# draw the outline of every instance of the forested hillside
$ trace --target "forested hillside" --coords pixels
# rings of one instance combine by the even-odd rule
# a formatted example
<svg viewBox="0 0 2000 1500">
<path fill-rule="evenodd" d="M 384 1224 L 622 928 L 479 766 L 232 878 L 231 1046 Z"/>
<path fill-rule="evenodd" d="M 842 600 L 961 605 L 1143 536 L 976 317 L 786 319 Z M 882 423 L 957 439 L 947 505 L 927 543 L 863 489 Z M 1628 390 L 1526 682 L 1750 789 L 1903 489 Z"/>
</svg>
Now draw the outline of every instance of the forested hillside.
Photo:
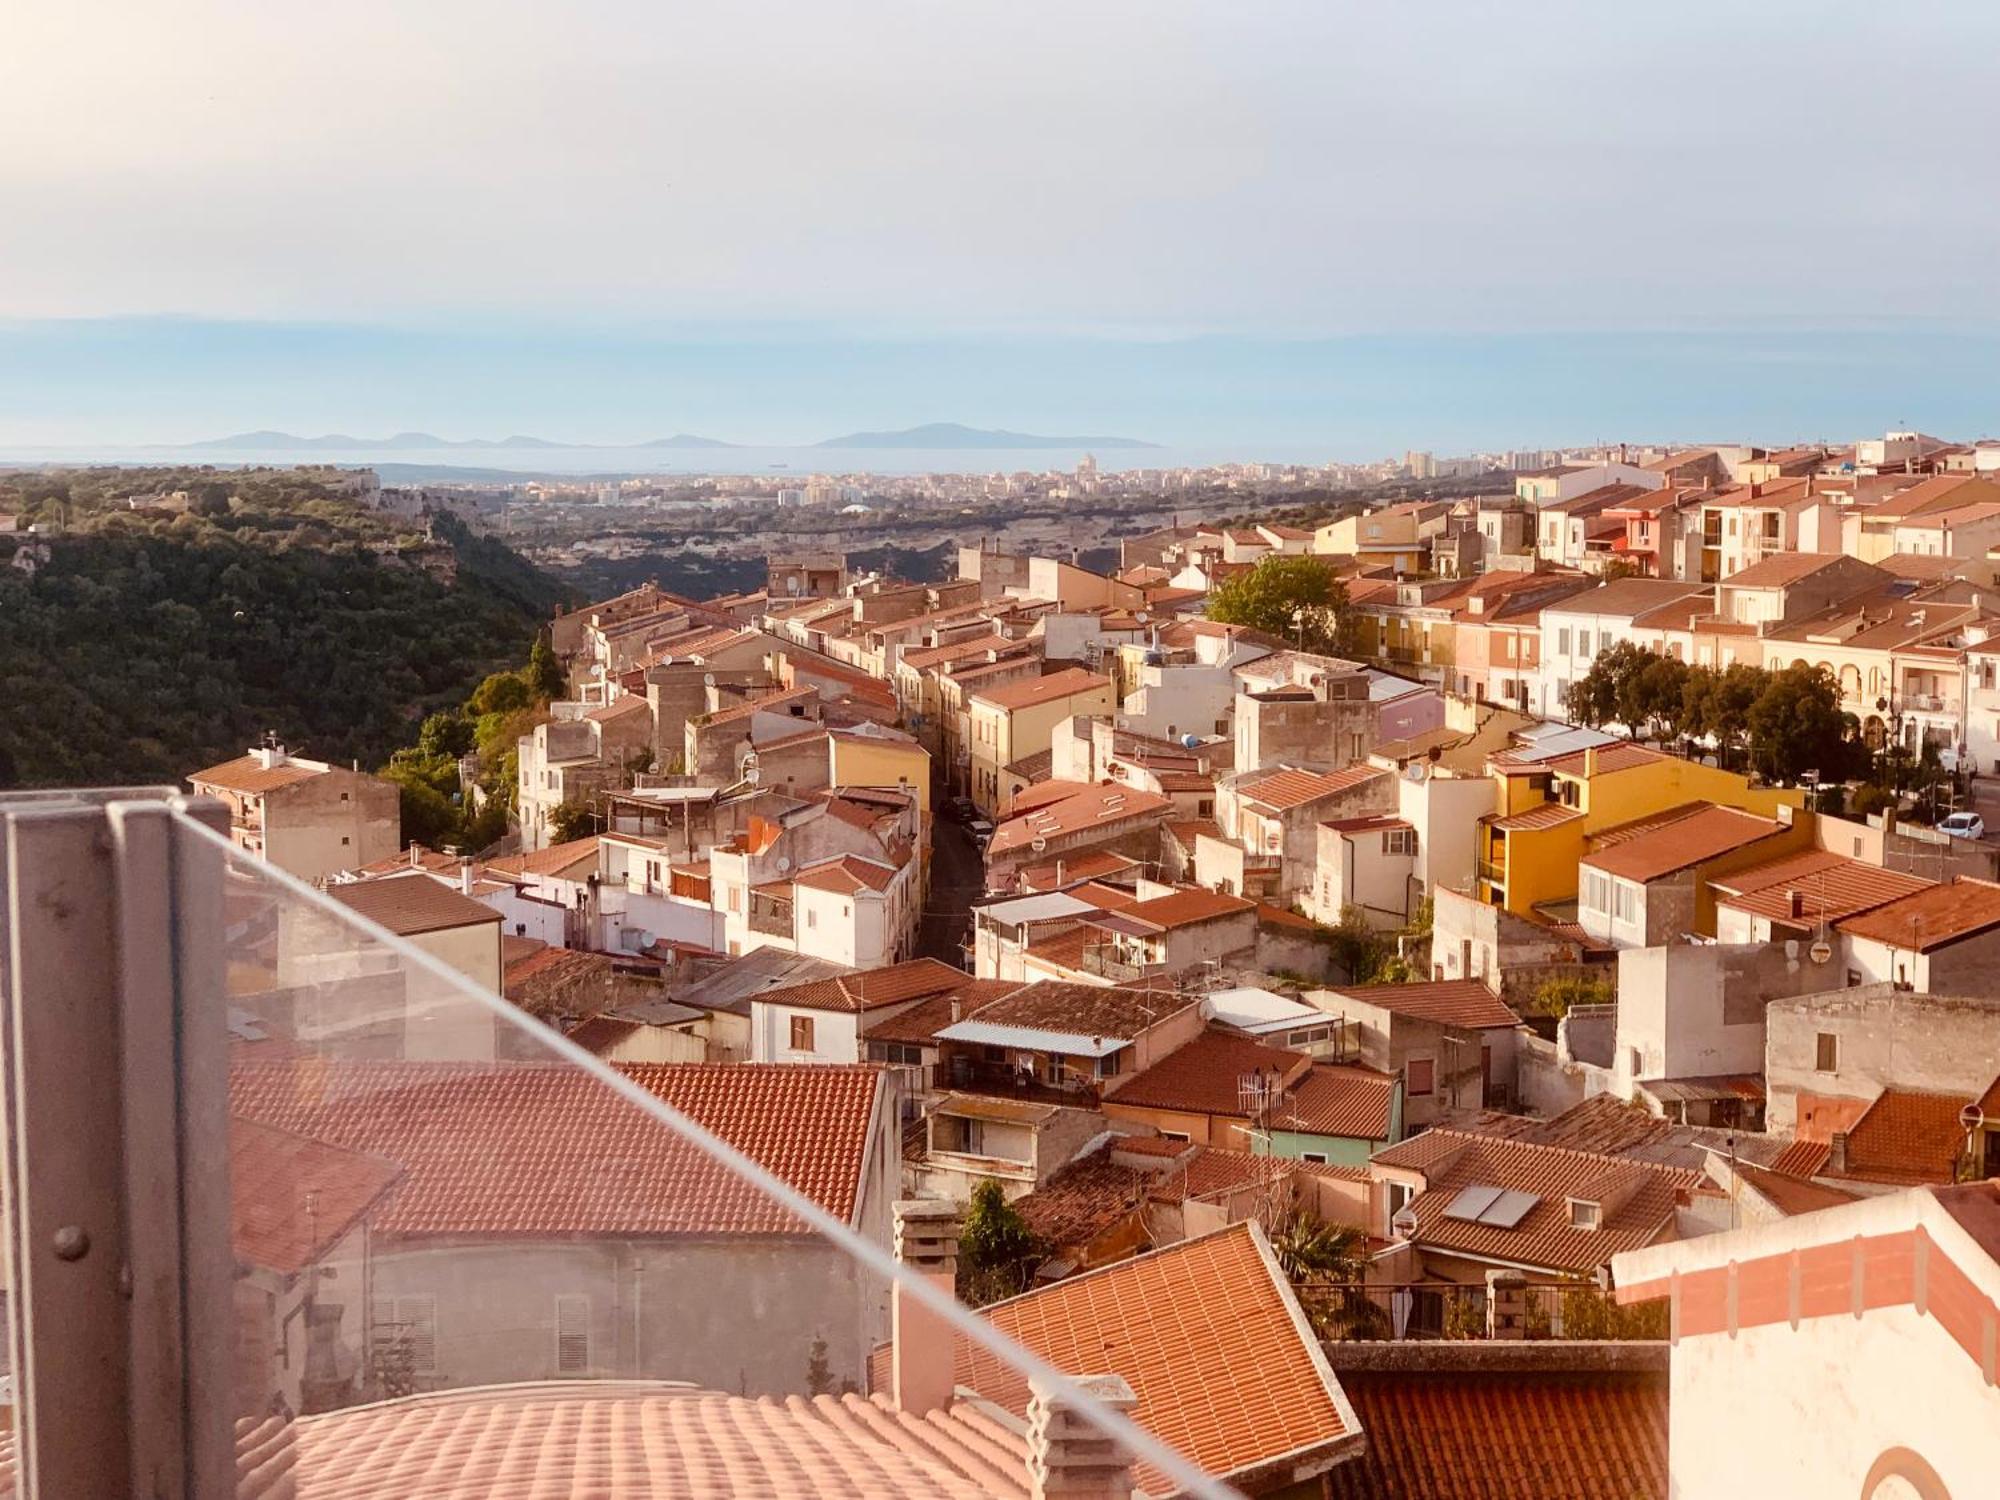
<svg viewBox="0 0 2000 1500">
<path fill-rule="evenodd" d="M 507 547 L 442 516 L 427 523 L 379 515 L 298 472 L 84 470 L 0 478 L 0 512 L 19 512 L 23 533 L 0 537 L 0 786 L 168 781 L 240 751 L 267 728 L 306 755 L 378 766 L 436 707 L 457 705 L 488 673 L 521 663 L 562 591 Z M 179 488 L 193 495 L 189 513 L 131 512 L 125 497 Z M 13 566 L 24 550 L 34 568 Z"/>
</svg>

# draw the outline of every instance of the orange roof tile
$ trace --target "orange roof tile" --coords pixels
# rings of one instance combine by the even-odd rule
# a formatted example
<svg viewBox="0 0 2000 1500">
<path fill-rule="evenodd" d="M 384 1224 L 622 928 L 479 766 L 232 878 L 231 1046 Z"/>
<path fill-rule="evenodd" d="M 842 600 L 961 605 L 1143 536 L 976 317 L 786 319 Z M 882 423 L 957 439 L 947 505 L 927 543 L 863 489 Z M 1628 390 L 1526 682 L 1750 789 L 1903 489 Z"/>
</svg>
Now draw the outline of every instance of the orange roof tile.
<svg viewBox="0 0 2000 1500">
<path fill-rule="evenodd" d="M 494 859 L 487 862 L 487 869 L 506 874 L 564 876 L 587 861 L 594 869 L 600 845 L 599 836 L 592 835 L 551 845 L 539 850 Z"/>
<path fill-rule="evenodd" d="M 568 1381 L 434 1392 L 303 1418 L 294 1423 L 299 1465 L 314 1500 L 381 1500 L 385 1497 L 490 1497 L 499 1500 L 709 1500 L 717 1495 L 888 1500 L 1028 1500 L 1027 1449 L 1019 1427 L 977 1402 L 958 1401 L 949 1410 L 920 1416 L 898 1410 L 887 1398 L 854 1395 L 752 1399 L 665 1382 Z"/>
<path fill-rule="evenodd" d="M 1287 1476 L 1308 1477 L 1360 1443 L 1358 1427 L 1258 1227 L 1247 1222 L 1076 1277 L 990 1307 L 983 1314 L 995 1327 L 1067 1373 L 1081 1375 L 1115 1372 L 1128 1380 L 1138 1400 L 1133 1420 L 1209 1473 L 1224 1479 L 1285 1457 Z M 1026 1380 L 992 1355 L 959 1340 L 958 1380 L 1018 1415 L 1026 1411 Z M 1134 1479 L 1148 1494 L 1168 1493 L 1165 1477 L 1140 1464 Z"/>
<path fill-rule="evenodd" d="M 1015 987 L 1010 993 L 966 1014 L 966 1021 L 1079 1037 L 1129 1042 L 1169 1018 L 1199 1003 L 1197 997 L 1167 992 L 1063 982 L 1038 982 Z"/>
<path fill-rule="evenodd" d="M 853 896 L 864 891 L 879 893 L 885 891 L 899 872 L 899 868 L 851 855 L 800 870 L 792 879 L 792 885 Z"/>
<path fill-rule="evenodd" d="M 1285 769 L 1261 777 L 1247 784 L 1239 784 L 1236 791 L 1244 802 L 1274 811 L 1284 811 L 1324 799 L 1391 775 L 1388 770 L 1368 765 L 1358 765 L 1330 773 Z"/>
<path fill-rule="evenodd" d="M 244 794 L 261 794 L 327 774 L 325 767 L 308 765 L 292 760 L 267 768 L 255 754 L 247 754 L 191 774 L 187 780 L 199 786 L 211 786 Z"/>
<path fill-rule="evenodd" d="M 1374 1154 L 1373 1166 L 1413 1169 L 1423 1175 L 1427 1186 L 1408 1205 L 1418 1221 L 1412 1240 L 1422 1246 L 1564 1272 L 1589 1273 L 1607 1264 L 1616 1253 L 1648 1244 L 1671 1230 L 1677 1192 L 1694 1187 L 1700 1173 L 1638 1160 L 1474 1134 L 1446 1128 L 1436 1128 Z M 1461 1190 L 1477 1186 L 1519 1191 L 1536 1200 L 1514 1227 L 1452 1219 L 1446 1212 Z M 1574 1227 L 1568 1201 L 1573 1194 L 1599 1200 L 1629 1191 L 1631 1196 L 1605 1214 L 1600 1229 Z"/>
<path fill-rule="evenodd" d="M 533 1062 L 486 1064 L 281 1060 L 239 1062 L 231 1072 L 232 1109 L 240 1116 L 393 1162 L 407 1174 L 377 1218 L 377 1233 L 402 1236 L 470 1234 L 531 1239 L 577 1235 L 658 1236 L 696 1234 L 785 1235 L 806 1232 L 791 1214 L 590 1077 L 565 1064 Z M 869 1067 L 745 1064 L 618 1064 L 634 1082 L 729 1142 L 839 1218 L 853 1215 L 877 1105 L 879 1074 Z"/>
<path fill-rule="evenodd" d="M 755 1001 L 790 1007 L 835 1011 L 856 1012 L 950 991 L 971 982 L 968 973 L 931 958 L 918 958 L 909 961 L 835 977 L 764 991 L 754 996 Z"/>
<path fill-rule="evenodd" d="M 1892 947 L 1926 952 L 2000 924 L 2000 885 L 1963 876 L 1946 885 L 1932 884 L 1836 924 L 1851 937 L 1881 942 Z"/>
<path fill-rule="evenodd" d="M 502 921 L 500 912 L 466 896 L 453 887 L 420 872 L 326 886 L 325 894 L 331 899 L 401 937 Z"/>
<path fill-rule="evenodd" d="M 1709 881 L 1717 896 L 1717 904 L 1779 922 L 1806 923 L 1833 922 L 1878 907 L 1931 885 L 1921 876 L 1886 869 L 1828 851 L 1813 849 L 1749 867 Z M 1792 913 L 1792 893 L 1799 895 L 1800 916 Z"/>
<path fill-rule="evenodd" d="M 1400 1082 L 1395 1077 L 1364 1067 L 1340 1064 L 1319 1064 L 1297 1080 L 1267 1118 L 1272 1127 L 1312 1134 L 1382 1142 L 1389 1139 L 1392 1102 Z"/>
<path fill-rule="evenodd" d="M 988 847 L 989 856 L 1032 845 L 1033 839 L 1058 837 L 1095 827 L 1107 827 L 1128 820 L 1162 815 L 1173 808 L 1169 797 L 1108 783 L 1087 787 L 1072 796 L 1007 820 L 998 827 Z"/>
<path fill-rule="evenodd" d="M 1907 1184 L 1950 1183 L 1958 1156 L 1964 1149 L 1967 1133 L 1959 1114 L 1971 1100 L 1964 1095 L 1885 1089 L 1848 1129 L 1846 1168 L 1825 1173 L 1859 1180 Z"/>
<path fill-rule="evenodd" d="M 1845 553 L 1808 553 L 1793 552 L 1772 555 L 1720 580 L 1724 588 L 1752 587 L 1761 588 L 1786 587 L 1838 563 L 1845 557 Z"/>
<path fill-rule="evenodd" d="M 1478 980 L 1446 980 L 1412 983 L 1337 987 L 1333 993 L 1386 1009 L 1393 1013 L 1467 1029 L 1510 1027 L 1518 1024 L 1520 1018 L 1496 995 Z"/>
<path fill-rule="evenodd" d="M 1119 877 L 1140 867 L 1140 860 L 1108 851 L 1090 850 L 1073 856 L 1065 856 L 1043 863 L 1024 867 L 1020 873 L 1020 882 L 1029 890 L 1044 890 L 1081 881 L 1091 882 L 1110 877 Z M 1124 904 L 1132 904 L 1129 896 Z M 1082 899 L 1094 899 L 1086 895 Z"/>
<path fill-rule="evenodd" d="M 1047 779 L 1025 787 L 1015 794 L 1010 805 L 1010 817 L 1023 816 L 1036 809 L 1065 800 L 1089 789 L 1092 783 L 1061 779 Z"/>
<path fill-rule="evenodd" d="M 1732 808 L 1697 803 L 1680 816 L 1656 824 L 1635 837 L 1615 842 L 1586 855 L 1581 863 L 1616 877 L 1642 883 L 1652 881 L 1784 832 L 1780 823 Z"/>
<path fill-rule="evenodd" d="M 1244 898 L 1196 888 L 1190 888 L 1124 906 L 1115 912 L 1120 921 L 1137 923 L 1164 932 L 1251 911 L 1256 903 Z"/>
<path fill-rule="evenodd" d="M 983 691 L 974 695 L 975 701 L 1011 712 L 1056 701 L 1062 698 L 1111 689 L 1110 678 L 1078 668 L 1067 668 L 1060 671 Z"/>
<path fill-rule="evenodd" d="M 1594 1370 L 1585 1376 L 1565 1371 L 1342 1370 L 1339 1377 L 1369 1438 L 1365 1453 L 1327 1476 L 1326 1500 L 1507 1500 L 1667 1500 L 1669 1384 L 1664 1373 L 1630 1374 Z"/>
<path fill-rule="evenodd" d="M 239 1261 L 290 1276 L 298 1273 L 342 1239 L 402 1175 L 395 1163 L 239 1117 L 229 1124 L 229 1158 L 233 1248 Z"/>
<path fill-rule="evenodd" d="M 1241 1082 L 1245 1075 L 1273 1073 L 1286 1083 L 1311 1069 L 1310 1060 L 1303 1054 L 1265 1045 L 1240 1034 L 1213 1026 L 1105 1094 L 1106 1105 L 1156 1109 L 1248 1119 L 1254 1110 L 1244 1100 Z"/>
</svg>

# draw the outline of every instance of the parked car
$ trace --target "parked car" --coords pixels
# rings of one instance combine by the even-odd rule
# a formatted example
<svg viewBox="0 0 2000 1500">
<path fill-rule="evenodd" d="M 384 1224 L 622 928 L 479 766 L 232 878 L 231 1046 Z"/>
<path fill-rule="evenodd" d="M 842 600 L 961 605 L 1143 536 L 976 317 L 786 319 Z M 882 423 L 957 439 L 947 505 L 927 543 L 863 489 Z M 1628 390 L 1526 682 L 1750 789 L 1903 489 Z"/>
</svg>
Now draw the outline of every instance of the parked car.
<svg viewBox="0 0 2000 1500">
<path fill-rule="evenodd" d="M 947 811 L 952 820 L 964 823 L 970 822 L 976 815 L 976 806 L 968 797 L 958 796 L 951 798 L 947 805 Z"/>
<path fill-rule="evenodd" d="M 1986 833 L 1983 818 L 1975 812 L 1962 811 L 1953 813 L 1937 824 L 1938 830 L 1954 836 L 1972 839 L 1982 839 Z"/>
<path fill-rule="evenodd" d="M 968 830 L 972 835 L 977 848 L 983 855 L 994 833 L 994 824 L 983 818 L 976 818 L 968 824 Z"/>
</svg>

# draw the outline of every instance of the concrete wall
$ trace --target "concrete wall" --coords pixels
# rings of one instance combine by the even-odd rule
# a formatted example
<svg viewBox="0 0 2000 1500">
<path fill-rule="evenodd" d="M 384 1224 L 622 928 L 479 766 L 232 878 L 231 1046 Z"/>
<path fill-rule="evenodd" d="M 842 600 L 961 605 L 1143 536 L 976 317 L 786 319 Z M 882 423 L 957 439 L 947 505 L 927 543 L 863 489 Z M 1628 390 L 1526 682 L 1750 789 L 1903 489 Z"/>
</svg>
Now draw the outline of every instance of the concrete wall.
<svg viewBox="0 0 2000 1500">
<path fill-rule="evenodd" d="M 393 857 L 401 850 L 399 791 L 394 784 L 336 767 L 326 773 L 264 794 L 264 858 L 278 867 L 305 880 L 321 880 L 334 873 Z"/>
<path fill-rule="evenodd" d="M 1768 1008 L 1765 1068 L 1768 1096 L 1766 1121 L 1768 1130 L 1781 1134 L 1795 1129 L 1800 1094 L 1870 1100 L 1886 1086 L 1977 1096 L 2000 1074 L 2000 1000 L 1925 995 L 1871 985 L 1776 1001 Z M 1817 1071 L 1817 1035 L 1826 1032 L 1836 1037 L 1837 1067 L 1831 1072 Z"/>
<path fill-rule="evenodd" d="M 1236 769 L 1242 771 L 1272 768 L 1282 763 L 1324 770 L 1338 769 L 1365 759 L 1375 744 L 1375 708 L 1365 697 L 1325 700 L 1303 697 L 1272 697 L 1239 691 L 1234 698 Z"/>
<path fill-rule="evenodd" d="M 1611 1063 L 1620 1096 L 1630 1100 L 1638 1078 L 1686 1078 L 1762 1071 L 1765 1059 L 1766 1007 L 1772 996 L 1805 994 L 1825 984 L 1827 971 L 1803 958 L 1789 959 L 1781 947 L 1670 944 L 1626 950 L 1619 955 L 1615 1040 Z"/>
</svg>

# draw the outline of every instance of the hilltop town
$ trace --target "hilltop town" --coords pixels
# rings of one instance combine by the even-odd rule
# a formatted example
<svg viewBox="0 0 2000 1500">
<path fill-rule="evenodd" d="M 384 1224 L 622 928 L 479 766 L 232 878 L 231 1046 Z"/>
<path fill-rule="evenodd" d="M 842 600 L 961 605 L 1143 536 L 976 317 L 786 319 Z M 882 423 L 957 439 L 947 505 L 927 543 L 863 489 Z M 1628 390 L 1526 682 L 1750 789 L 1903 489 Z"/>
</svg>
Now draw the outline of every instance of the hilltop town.
<svg viewBox="0 0 2000 1500">
<path fill-rule="evenodd" d="M 1271 520 L 1171 525 L 1118 539 L 1115 567 L 989 544 L 958 548 L 952 577 L 908 582 L 853 567 L 837 550 L 770 553 L 759 588 L 695 599 L 650 583 L 555 615 L 515 696 L 492 695 L 509 778 L 496 780 L 494 746 L 426 725 L 453 827 L 496 835 L 480 846 L 409 839 L 410 784 L 290 751 L 276 730 L 187 780 L 246 852 L 503 996 L 526 1034 L 558 1035 L 715 1131 L 1074 1374 L 1112 1379 L 1149 1428 L 1248 1495 L 1664 1495 L 1760 1463 L 1681 1440 L 1716 1419 L 1734 1360 L 1820 1368 L 1843 1338 L 1843 1378 L 1864 1386 L 1872 1345 L 1910 1337 L 1930 1283 L 1959 1299 L 1931 1340 L 1936 1385 L 1982 1392 L 1991 1376 L 2000 1215 L 2000 444 L 1953 444 L 1909 432 L 1844 447 L 1603 452 L 1513 473 L 1512 490 L 1380 505 L 1313 527 Z M 641 1347 L 599 1317 L 623 1292 L 621 1255 L 681 1210 L 671 1173 L 583 1214 L 557 1189 L 623 1127 L 506 1070 L 437 1075 L 431 1108 L 505 1122 L 476 1167 L 526 1183 L 504 1231 L 569 1248 L 553 1323 L 514 1324 L 463 1286 L 451 1249 L 501 1228 L 451 1207 L 475 1190 L 439 1139 L 371 1100 L 421 1065 L 413 1010 L 402 1062 L 356 1058 L 353 1103 L 303 1095 L 286 1048 L 307 1035 L 298 989 L 237 992 L 236 1108 L 257 1129 L 292 1132 L 426 1184 L 356 1209 L 437 1385 L 664 1375 L 719 1390 L 875 1393 L 841 1398 L 750 1444 L 763 1464 L 846 1425 L 852 1473 L 893 1466 L 911 1438 L 838 1415 L 838 1401 L 938 1424 L 929 1446 L 955 1493 L 1019 1494 L 978 1455 L 988 1399 L 1023 1413 L 1026 1391 L 928 1366 L 898 1303 L 811 1268 L 785 1274 L 786 1318 L 817 1331 L 810 1370 L 790 1343 L 746 1347 L 682 1325 Z M 357 1312 L 325 1334 L 352 1353 L 275 1358 L 264 1376 L 326 1462 L 382 1436 L 341 1408 L 372 1392 Z M 716 1296 L 765 1299 L 730 1248 L 768 1228 L 722 1199 L 698 1221 L 710 1249 L 651 1250 Z M 1097 1476 L 1066 1494 L 1165 1493 L 1163 1475 L 1065 1455 L 1048 1413 L 1010 1431 L 1010 1465 L 1073 1463 Z M 1758 1417 L 1793 1456 L 1807 1440 L 1797 1406 L 1773 1397 Z M 1262 1326 L 1254 1375 L 1231 1330 Z M 481 1418 L 532 1424 L 538 1397 Z M 492 1018 L 472 1050 L 507 1055 Z"/>
</svg>

